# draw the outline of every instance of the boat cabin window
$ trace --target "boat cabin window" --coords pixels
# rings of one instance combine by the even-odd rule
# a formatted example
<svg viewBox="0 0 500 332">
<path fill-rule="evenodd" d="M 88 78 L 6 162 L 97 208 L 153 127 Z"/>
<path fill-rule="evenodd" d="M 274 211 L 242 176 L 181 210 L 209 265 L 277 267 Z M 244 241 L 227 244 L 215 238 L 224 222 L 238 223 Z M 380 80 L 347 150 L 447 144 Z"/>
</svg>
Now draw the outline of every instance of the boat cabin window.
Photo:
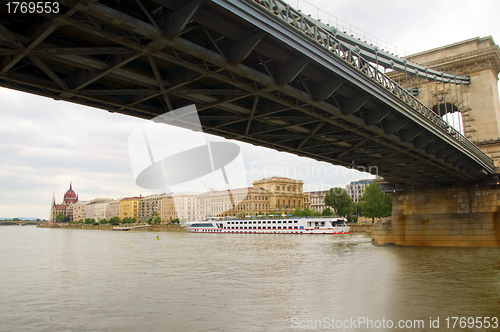
<svg viewBox="0 0 500 332">
<path fill-rule="evenodd" d="M 296 221 L 295 219 L 294 223 L 298 223 L 297 219 Z"/>
<path fill-rule="evenodd" d="M 278 221 L 278 223 L 281 223 L 281 221 Z"/>
<path fill-rule="evenodd" d="M 325 222 L 321 222 L 321 226 L 325 226 Z"/>
</svg>

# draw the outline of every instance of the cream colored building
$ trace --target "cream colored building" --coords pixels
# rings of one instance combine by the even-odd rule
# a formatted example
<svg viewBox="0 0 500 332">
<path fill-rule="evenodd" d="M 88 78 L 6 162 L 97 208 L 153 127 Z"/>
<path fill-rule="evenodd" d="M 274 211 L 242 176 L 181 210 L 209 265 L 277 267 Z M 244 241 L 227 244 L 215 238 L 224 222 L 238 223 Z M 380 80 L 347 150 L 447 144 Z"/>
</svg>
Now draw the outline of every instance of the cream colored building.
<svg viewBox="0 0 500 332">
<path fill-rule="evenodd" d="M 198 195 L 192 194 L 182 194 L 176 195 L 174 194 L 172 199 L 174 203 L 175 209 L 177 216 L 180 220 L 192 221 L 196 220 L 196 206 L 197 208 L 196 198 L 194 198 Z"/>
<path fill-rule="evenodd" d="M 120 217 L 120 200 L 122 199 L 116 199 L 118 200 L 113 200 L 108 202 L 108 219 L 110 219 L 114 217 Z"/>
<path fill-rule="evenodd" d="M 161 219 L 165 222 L 169 222 L 172 220 L 177 218 L 177 214 L 174 203 L 173 198 L 171 194 L 163 194 L 158 197 L 158 214 Z"/>
<path fill-rule="evenodd" d="M 109 208 L 109 204 L 108 202 L 112 200 L 108 198 L 97 198 L 90 202 L 87 202 L 86 206 L 86 210 L 85 212 L 86 218 L 94 219 L 97 222 L 102 219 L 109 219 L 109 214 L 108 212 Z"/>
<path fill-rule="evenodd" d="M 109 220 L 109 204 L 112 200 L 108 198 L 98 198 L 89 203 L 89 204 L 93 205 L 94 213 L 94 217 L 93 217 L 97 222 L 103 219 Z"/>
<path fill-rule="evenodd" d="M 207 216 L 228 217 L 236 217 L 241 218 L 247 215 L 254 215 L 260 212 L 265 213 L 269 213 L 269 194 L 264 188 L 251 187 L 246 188 L 240 188 L 232 190 L 214 191 L 210 193 L 208 201 L 207 212 Z"/>
<path fill-rule="evenodd" d="M 328 193 L 328 189 L 323 191 L 315 191 L 309 192 L 310 198 L 311 210 L 315 212 L 322 213 L 325 208 L 326 210 L 325 199 L 326 193 Z"/>
<path fill-rule="evenodd" d="M 73 213 L 73 220 L 76 221 L 85 220 L 86 218 L 86 206 L 88 202 L 86 201 L 79 201 L 73 204 L 72 203 Z"/>
<path fill-rule="evenodd" d="M 209 212 L 209 204 L 211 193 L 212 192 L 206 192 L 196 196 L 196 220 L 203 220 L 210 216 L 214 216 Z"/>
<path fill-rule="evenodd" d="M 258 180 L 253 182 L 253 187 L 219 191 L 213 191 L 208 194 L 207 216 L 244 218 L 248 215 L 254 215 L 260 213 L 267 214 L 272 211 L 279 213 L 292 213 L 297 207 L 303 209 L 311 206 L 309 194 L 303 192 L 303 181 L 280 177 L 271 177 Z M 201 203 L 199 203 L 199 211 L 201 211 Z"/>
<path fill-rule="evenodd" d="M 261 187 L 269 192 L 269 209 L 286 213 L 292 212 L 297 208 L 304 209 L 305 207 L 310 208 L 310 200 L 309 195 L 303 192 L 303 180 L 295 180 L 283 177 L 270 177 L 269 178 L 265 178 L 253 182 L 253 187 Z"/>
</svg>

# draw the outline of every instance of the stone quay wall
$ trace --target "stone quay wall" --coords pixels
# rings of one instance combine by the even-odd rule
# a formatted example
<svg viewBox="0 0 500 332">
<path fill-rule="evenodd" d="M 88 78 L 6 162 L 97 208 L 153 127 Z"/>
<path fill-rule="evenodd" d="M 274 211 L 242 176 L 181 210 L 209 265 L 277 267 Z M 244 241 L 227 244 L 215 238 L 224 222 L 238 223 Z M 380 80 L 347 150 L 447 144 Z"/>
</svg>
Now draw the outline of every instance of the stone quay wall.
<svg viewBox="0 0 500 332">
<path fill-rule="evenodd" d="M 350 232 L 372 232 L 374 224 L 370 222 L 370 223 L 363 224 L 359 223 L 349 223 L 348 226 L 350 226 Z"/>
<path fill-rule="evenodd" d="M 178 225 L 155 225 L 151 227 L 132 229 L 129 231 L 142 231 L 163 232 L 187 232 L 186 228 L 182 227 Z M 79 224 L 73 225 L 72 224 L 62 227 L 66 229 L 77 229 L 98 230 L 113 230 L 114 225 L 83 225 Z"/>
<path fill-rule="evenodd" d="M 379 245 L 421 246 L 466 247 L 500 247 L 500 186 L 477 186 L 479 187 L 454 188 L 394 193 L 392 217 L 376 224 L 372 234 L 372 243 Z"/>
</svg>

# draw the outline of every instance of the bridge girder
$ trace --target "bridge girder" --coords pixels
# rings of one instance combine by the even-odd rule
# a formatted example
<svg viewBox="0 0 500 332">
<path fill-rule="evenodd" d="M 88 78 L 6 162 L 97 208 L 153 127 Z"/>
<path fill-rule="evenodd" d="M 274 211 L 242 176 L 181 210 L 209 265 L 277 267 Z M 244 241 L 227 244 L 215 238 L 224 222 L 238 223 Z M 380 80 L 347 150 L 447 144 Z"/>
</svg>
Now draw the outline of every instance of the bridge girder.
<svg viewBox="0 0 500 332">
<path fill-rule="evenodd" d="M 5 87 L 148 119 L 186 105 L 195 103 L 205 132 L 345 166 L 374 167 L 389 181 L 412 184 L 427 183 L 443 183 L 477 180 L 493 170 L 488 160 L 476 150 L 472 150 L 411 107 L 413 101 L 399 98 L 371 78 L 364 72 L 335 53 L 312 41 L 292 26 L 281 21 L 255 3 L 245 0 L 190 1 L 168 0 L 114 1 L 62 0 L 62 15 L 2 15 L 0 19 L 0 85 Z M 345 48 L 346 59 L 354 56 Z"/>
</svg>

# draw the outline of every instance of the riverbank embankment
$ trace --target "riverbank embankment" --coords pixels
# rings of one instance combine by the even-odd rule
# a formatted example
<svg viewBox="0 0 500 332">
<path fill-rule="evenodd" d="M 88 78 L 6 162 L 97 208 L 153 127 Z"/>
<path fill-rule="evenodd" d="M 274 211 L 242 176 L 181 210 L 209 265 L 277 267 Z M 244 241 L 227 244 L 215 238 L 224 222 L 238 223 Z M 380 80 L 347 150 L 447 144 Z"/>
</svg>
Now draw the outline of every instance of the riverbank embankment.
<svg viewBox="0 0 500 332">
<path fill-rule="evenodd" d="M 371 233 L 373 229 L 374 224 L 372 223 L 352 223 L 347 225 L 350 227 L 350 232 L 366 232 Z"/>
<path fill-rule="evenodd" d="M 98 230 L 113 230 L 114 225 L 100 225 L 70 224 L 65 226 L 54 226 L 44 225 L 38 227 L 49 228 L 54 228 L 75 229 Z M 185 228 L 178 225 L 154 225 L 150 227 L 132 229 L 129 231 L 137 231 L 168 232 L 186 232 Z"/>
</svg>

